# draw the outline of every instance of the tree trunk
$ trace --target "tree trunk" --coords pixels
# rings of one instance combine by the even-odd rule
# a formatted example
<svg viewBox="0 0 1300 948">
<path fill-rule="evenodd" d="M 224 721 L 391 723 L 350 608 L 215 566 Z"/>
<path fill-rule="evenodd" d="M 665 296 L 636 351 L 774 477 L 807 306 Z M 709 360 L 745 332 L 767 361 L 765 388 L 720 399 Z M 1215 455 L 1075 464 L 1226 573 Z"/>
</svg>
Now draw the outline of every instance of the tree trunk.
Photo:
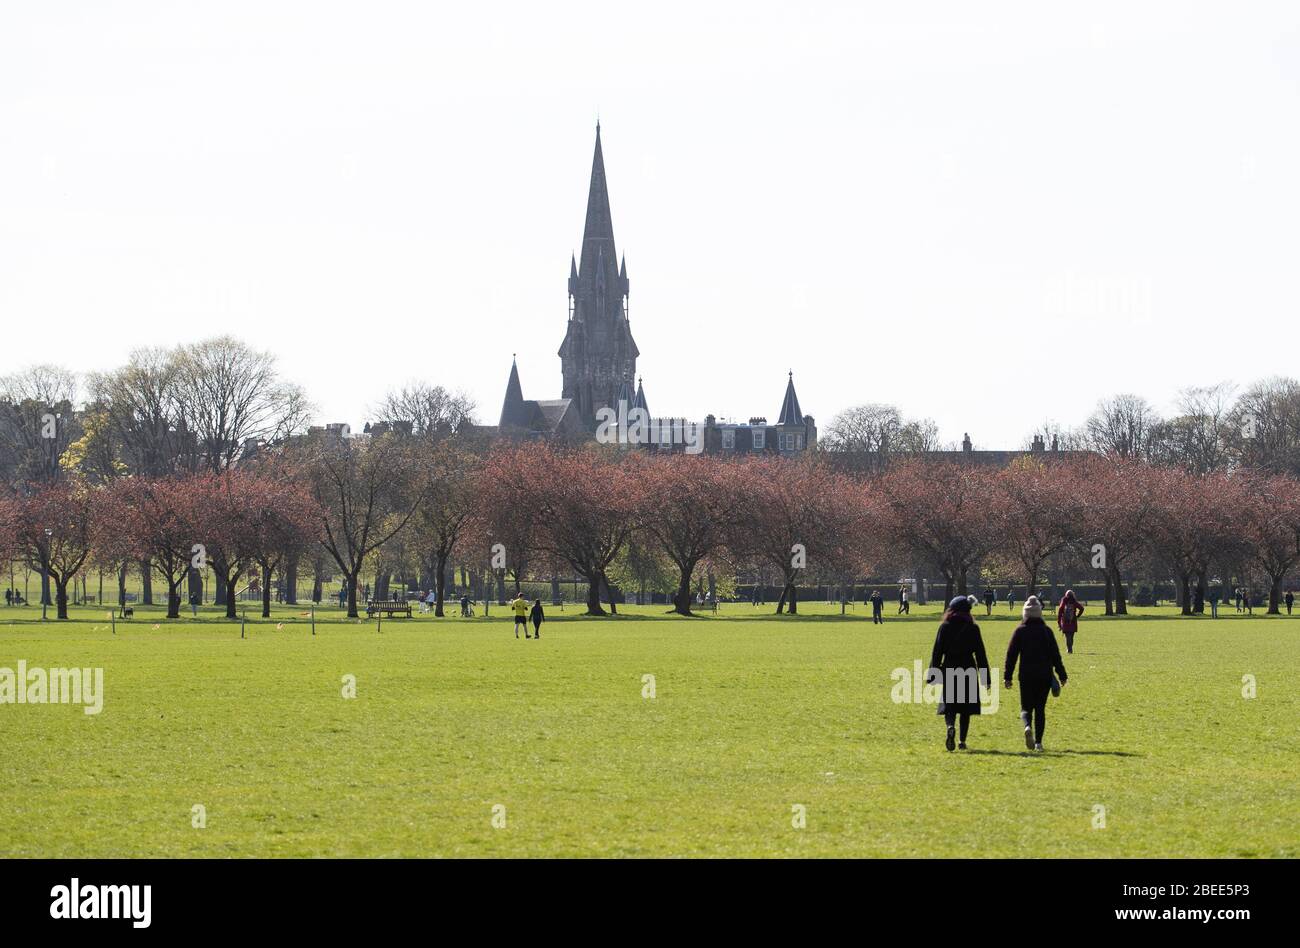
<svg viewBox="0 0 1300 948">
<path fill-rule="evenodd" d="M 127 564 L 123 563 L 118 570 L 118 599 L 119 607 L 124 608 L 126 604 L 126 578 L 128 570 Z"/>
<path fill-rule="evenodd" d="M 1280 605 L 1282 594 L 1282 587 L 1285 574 L 1280 574 L 1271 578 L 1272 582 L 1270 588 L 1267 614 L 1272 615 L 1280 614 Z"/>
<path fill-rule="evenodd" d="M 693 563 L 690 568 L 680 567 L 679 583 L 674 600 L 674 612 L 681 615 L 688 616 L 693 615 L 690 606 L 690 585 L 693 572 Z"/>
<path fill-rule="evenodd" d="M 444 617 L 444 606 L 446 582 L 446 569 L 447 555 L 439 552 L 435 557 L 434 568 L 435 602 L 435 617 Z"/>
<path fill-rule="evenodd" d="M 214 570 L 215 582 L 214 605 L 229 605 L 228 600 L 234 599 L 229 589 L 226 577 Z"/>
<path fill-rule="evenodd" d="M 360 568 L 358 567 L 356 571 L 345 576 L 347 608 L 347 618 L 359 618 L 357 604 L 357 590 Z"/>
<path fill-rule="evenodd" d="M 139 561 L 142 588 L 141 597 L 141 604 L 153 606 L 152 583 L 152 573 L 150 565 L 147 559 Z"/>
<path fill-rule="evenodd" d="M 177 579 L 175 583 L 168 581 L 168 601 L 166 614 L 166 618 L 171 619 L 179 619 L 179 614 L 180 596 L 178 591 L 181 583 L 186 574 L 182 574 L 181 578 Z"/>
<path fill-rule="evenodd" d="M 1127 596 L 1124 582 L 1117 563 L 1112 562 L 1109 567 L 1115 598 L 1115 614 L 1120 615 L 1127 615 Z"/>
<path fill-rule="evenodd" d="M 789 594 L 787 615 L 797 615 L 797 586 L 792 580 L 788 585 Z"/>
<path fill-rule="evenodd" d="M 1192 616 L 1191 594 L 1191 578 L 1189 574 L 1183 574 L 1179 579 L 1180 592 L 1181 598 L 1181 614 L 1185 616 Z"/>
<path fill-rule="evenodd" d="M 313 574 L 312 603 L 319 604 L 323 598 L 323 585 L 324 561 L 323 557 L 317 557 L 313 563 Z"/>
<path fill-rule="evenodd" d="M 285 573 L 285 602 L 290 605 L 297 605 L 298 601 L 297 595 L 298 573 L 300 556 L 296 555 L 288 557 Z"/>
<path fill-rule="evenodd" d="M 68 619 L 68 597 L 67 592 L 68 578 L 64 577 L 56 580 L 55 584 L 56 596 L 55 594 L 56 618 L 62 620 Z"/>
<path fill-rule="evenodd" d="M 1104 578 L 1104 600 L 1105 608 L 1104 615 L 1109 616 L 1114 615 L 1113 600 L 1113 581 L 1109 568 L 1103 572 Z"/>
<path fill-rule="evenodd" d="M 600 604 L 600 580 L 598 575 L 591 578 L 588 583 L 587 602 L 587 615 L 598 616 L 602 616 L 607 615 Z"/>
<path fill-rule="evenodd" d="M 237 619 L 237 606 L 236 593 L 238 578 L 238 574 L 227 576 L 218 573 L 218 577 L 219 585 L 224 585 L 226 592 L 226 619 Z"/>
<path fill-rule="evenodd" d="M 262 618 L 270 618 L 271 612 L 271 590 L 272 570 L 269 563 L 262 564 Z"/>
</svg>

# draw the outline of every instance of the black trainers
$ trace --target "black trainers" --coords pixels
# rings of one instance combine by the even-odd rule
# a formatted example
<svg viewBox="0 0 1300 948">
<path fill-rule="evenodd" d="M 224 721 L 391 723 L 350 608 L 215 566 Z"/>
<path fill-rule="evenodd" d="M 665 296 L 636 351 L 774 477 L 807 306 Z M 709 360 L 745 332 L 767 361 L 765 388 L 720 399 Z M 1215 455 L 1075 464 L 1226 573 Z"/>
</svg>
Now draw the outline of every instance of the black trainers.
<svg viewBox="0 0 1300 948">
<path fill-rule="evenodd" d="M 958 743 L 958 749 L 963 750 L 967 750 L 967 745 L 965 741 Z"/>
<path fill-rule="evenodd" d="M 947 750 L 951 752 L 955 747 L 955 727 L 948 726 L 945 744 Z"/>
</svg>

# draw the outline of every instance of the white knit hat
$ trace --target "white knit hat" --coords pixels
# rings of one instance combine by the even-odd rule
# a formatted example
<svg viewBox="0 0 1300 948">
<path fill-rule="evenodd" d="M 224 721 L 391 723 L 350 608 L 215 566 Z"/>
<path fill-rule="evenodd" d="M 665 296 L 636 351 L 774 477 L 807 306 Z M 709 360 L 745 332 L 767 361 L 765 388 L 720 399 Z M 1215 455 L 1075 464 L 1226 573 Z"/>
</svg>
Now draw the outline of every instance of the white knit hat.
<svg viewBox="0 0 1300 948">
<path fill-rule="evenodd" d="M 1031 595 L 1025 602 L 1022 609 L 1022 615 L 1024 619 L 1035 618 L 1041 618 L 1043 614 L 1043 610 L 1042 605 L 1038 597 Z"/>
</svg>

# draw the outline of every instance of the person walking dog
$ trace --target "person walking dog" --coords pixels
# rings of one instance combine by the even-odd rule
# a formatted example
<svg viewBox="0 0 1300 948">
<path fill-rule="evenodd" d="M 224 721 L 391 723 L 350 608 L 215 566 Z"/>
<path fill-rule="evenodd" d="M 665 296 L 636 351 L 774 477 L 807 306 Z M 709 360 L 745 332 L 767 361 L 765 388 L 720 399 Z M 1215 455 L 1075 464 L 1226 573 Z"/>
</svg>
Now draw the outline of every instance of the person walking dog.
<svg viewBox="0 0 1300 948">
<path fill-rule="evenodd" d="M 1064 687 L 1068 677 L 1054 636 L 1043 621 L 1041 601 L 1032 595 L 1025 603 L 1022 610 L 1022 622 L 1012 633 L 1005 661 L 1004 687 L 1011 688 L 1013 672 L 1019 660 L 1019 687 L 1026 749 L 1041 751 L 1045 725 L 1045 711 L 1049 694 L 1060 690 L 1055 685 L 1053 670 L 1059 678 L 1059 685 Z"/>
<path fill-rule="evenodd" d="M 942 679 L 943 699 L 937 710 L 944 718 L 947 727 L 945 745 L 948 751 L 954 750 L 956 730 L 960 725 L 960 749 L 966 749 L 970 717 L 980 714 L 979 687 L 988 685 L 989 666 L 979 627 L 971 615 L 971 599 L 965 596 L 957 596 L 950 602 L 939 627 L 930 662 L 929 676 L 931 683 Z"/>
<path fill-rule="evenodd" d="M 1067 652 L 1072 654 L 1074 637 L 1078 629 L 1078 617 L 1084 613 L 1084 607 L 1077 599 L 1073 590 L 1067 590 L 1060 602 L 1057 612 L 1057 620 L 1058 628 L 1063 632 L 1067 646 Z"/>
</svg>

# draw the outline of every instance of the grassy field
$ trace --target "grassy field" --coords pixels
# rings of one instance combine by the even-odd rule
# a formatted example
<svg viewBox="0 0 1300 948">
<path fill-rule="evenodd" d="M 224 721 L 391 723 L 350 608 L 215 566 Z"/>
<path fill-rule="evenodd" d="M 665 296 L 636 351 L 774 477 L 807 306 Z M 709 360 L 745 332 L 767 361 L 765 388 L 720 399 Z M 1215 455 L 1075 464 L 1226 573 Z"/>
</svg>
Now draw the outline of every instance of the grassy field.
<svg viewBox="0 0 1300 948">
<path fill-rule="evenodd" d="M 74 706 L 0 704 L 0 856 L 469 856 L 478 855 L 767 856 L 1300 856 L 1300 737 L 1295 656 L 1300 618 L 1176 618 L 1170 608 L 1123 619 L 1084 619 L 1063 697 L 1050 703 L 1045 753 L 1024 751 L 1015 693 L 999 691 L 1000 708 L 973 722 L 970 752 L 947 753 L 933 705 L 894 702 L 892 671 L 928 658 L 935 627 L 934 609 L 878 627 L 823 603 L 797 619 L 778 618 L 746 605 L 693 621 L 638 608 L 613 621 L 554 614 L 540 641 L 516 641 L 504 610 L 488 619 L 406 620 L 320 623 L 313 638 L 298 609 L 279 608 L 270 624 L 226 625 L 210 607 L 202 619 L 159 622 L 144 613 L 112 634 L 101 609 L 74 609 L 74 621 L 40 623 L 38 609 L 0 611 L 0 667 L 101 666 L 105 677 L 103 711 L 91 716 Z M 999 668 L 1012 625 L 1004 604 L 992 620 L 980 619 L 991 660 Z M 1243 698 L 1243 675 L 1257 676 L 1258 697 Z M 344 675 L 356 676 L 356 698 L 343 698 Z M 192 827 L 193 806 L 206 810 L 206 828 Z M 807 808 L 804 828 L 792 825 L 795 805 Z M 654 675 L 655 698 L 643 697 L 645 675 Z"/>
</svg>

